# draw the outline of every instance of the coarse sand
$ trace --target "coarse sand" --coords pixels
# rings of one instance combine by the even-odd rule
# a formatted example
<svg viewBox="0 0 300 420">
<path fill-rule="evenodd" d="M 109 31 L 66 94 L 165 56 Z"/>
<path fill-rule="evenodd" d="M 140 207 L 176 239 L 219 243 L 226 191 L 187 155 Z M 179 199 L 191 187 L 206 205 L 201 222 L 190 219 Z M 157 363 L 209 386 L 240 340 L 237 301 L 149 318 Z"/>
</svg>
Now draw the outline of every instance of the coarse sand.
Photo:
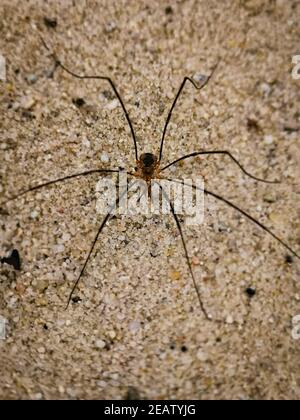
<svg viewBox="0 0 300 420">
<path fill-rule="evenodd" d="M 101 235 L 71 304 L 65 309 L 70 291 L 81 269 L 102 219 L 96 211 L 96 188 L 100 175 L 93 175 L 71 180 L 27 194 L 1 207 L 0 256 L 7 255 L 12 248 L 19 249 L 23 269 L 19 272 L 4 263 L 0 268 L 0 399 L 124 399 L 298 399 L 300 395 L 300 345 L 292 319 L 300 313 L 300 262 L 275 240 L 240 214 L 212 197 L 205 197 L 205 218 L 200 226 L 183 226 L 195 276 L 211 321 L 206 320 L 201 311 L 185 259 L 179 233 L 171 215 L 137 216 L 117 216 L 110 220 Z M 255 176 L 282 181 L 279 185 L 260 183 L 248 178 L 227 156 L 207 156 L 189 159 L 169 170 L 168 175 L 174 178 L 203 177 L 207 188 L 227 198 L 267 225 L 300 253 L 300 145 L 300 81 L 292 77 L 292 57 L 300 53 L 300 2 L 280 0 L 168 0 L 34 1 L 0 0 L 0 48 L 2 71 L 0 86 L 0 202 L 37 183 L 94 168 L 133 169 L 135 165 L 133 142 L 123 113 L 109 84 L 102 80 L 79 81 L 53 65 L 52 50 L 66 66 L 77 73 L 109 76 L 113 79 L 127 107 L 136 132 L 140 152 L 158 153 L 164 123 L 173 100 L 184 77 L 208 75 L 219 60 L 219 65 L 208 85 L 200 92 L 187 83 L 177 104 L 167 132 L 163 160 L 165 164 L 190 152 L 204 150 L 228 150 Z M 6 81 L 3 74 L 4 58 L 6 62 Z M 256 293 L 245 293 L 247 287 Z M 41 41 L 41 34 L 49 49 Z"/>
</svg>

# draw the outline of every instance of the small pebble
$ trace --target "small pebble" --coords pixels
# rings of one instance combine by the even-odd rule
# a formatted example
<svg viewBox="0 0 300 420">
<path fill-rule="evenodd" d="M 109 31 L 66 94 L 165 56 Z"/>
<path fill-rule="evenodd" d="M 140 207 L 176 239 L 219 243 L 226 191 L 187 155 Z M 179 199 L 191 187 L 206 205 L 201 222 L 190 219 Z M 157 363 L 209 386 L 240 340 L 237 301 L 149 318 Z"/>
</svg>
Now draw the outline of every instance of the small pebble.
<svg viewBox="0 0 300 420">
<path fill-rule="evenodd" d="M 96 341 L 95 344 L 96 348 L 100 349 L 104 349 L 106 345 L 106 342 L 100 339 Z"/>
<path fill-rule="evenodd" d="M 83 106 L 84 104 L 85 106 L 85 100 L 82 98 L 73 98 L 72 100 L 73 104 L 79 108 Z"/>
<path fill-rule="evenodd" d="M 38 79 L 37 75 L 33 74 L 30 74 L 26 76 L 27 81 L 32 84 L 36 83 Z"/>
<path fill-rule="evenodd" d="M 156 258 L 160 253 L 159 249 L 157 245 L 158 244 L 152 244 L 150 251 L 150 253 L 151 257 Z"/>
<path fill-rule="evenodd" d="M 30 215 L 31 219 L 36 219 L 37 218 L 39 214 L 37 210 L 33 210 Z"/>
<path fill-rule="evenodd" d="M 23 110 L 28 110 L 32 109 L 36 102 L 34 98 L 30 96 L 26 96 L 22 98 L 20 104 L 21 108 L 25 109 Z"/>
<path fill-rule="evenodd" d="M 110 22 L 108 22 L 105 26 L 105 31 L 108 33 L 110 33 L 114 31 L 117 27 L 116 23 L 112 21 Z"/>
<path fill-rule="evenodd" d="M 173 10 L 171 6 L 167 6 L 165 9 L 165 14 L 168 15 L 172 14 L 173 12 Z"/>
<path fill-rule="evenodd" d="M 119 101 L 116 99 L 115 99 L 111 101 L 106 105 L 107 110 L 108 109 L 109 110 L 113 110 L 119 106 Z"/>
<path fill-rule="evenodd" d="M 207 76 L 206 76 L 198 72 L 193 75 L 193 79 L 196 83 L 200 85 L 205 83 L 207 79 Z"/>
<path fill-rule="evenodd" d="M 66 242 L 70 241 L 71 237 L 72 236 L 68 233 L 64 233 L 62 236 L 62 242 Z"/>
<path fill-rule="evenodd" d="M 247 295 L 251 298 L 251 297 L 255 296 L 256 292 L 256 289 L 251 287 L 248 287 L 246 290 Z"/>
<path fill-rule="evenodd" d="M 65 246 L 61 244 L 57 245 L 54 245 L 53 248 L 53 252 L 57 254 L 57 253 L 61 253 L 64 252 L 65 248 Z"/>
<path fill-rule="evenodd" d="M 283 214 L 278 212 L 276 213 L 277 212 L 273 212 L 269 214 L 269 218 L 272 223 L 280 225 L 278 224 L 284 224 L 284 218 Z"/>
<path fill-rule="evenodd" d="M 109 162 L 109 158 L 108 154 L 104 152 L 103 154 L 102 152 L 100 159 L 102 163 L 107 163 Z"/>
<path fill-rule="evenodd" d="M 264 136 L 264 142 L 266 145 L 270 145 L 273 144 L 274 140 L 273 135 L 268 135 Z"/>
<path fill-rule="evenodd" d="M 120 321 L 122 321 L 126 318 L 125 314 L 121 313 L 118 313 L 117 315 L 117 319 Z"/>
<path fill-rule="evenodd" d="M 77 394 L 76 390 L 75 390 L 71 388 L 67 388 L 66 393 L 67 391 L 67 393 L 71 398 L 75 398 Z"/>
<path fill-rule="evenodd" d="M 230 315 L 229 314 L 226 318 L 226 323 L 229 324 L 233 324 L 234 320 L 232 316 Z"/>
<path fill-rule="evenodd" d="M 85 137 L 84 139 L 83 137 L 82 143 L 84 147 L 90 148 L 90 144 L 91 146 L 89 139 Z"/>
<path fill-rule="evenodd" d="M 248 118 L 247 121 L 247 126 L 248 130 L 254 130 L 258 131 L 260 127 L 259 126 L 258 120 L 255 118 Z"/>
<path fill-rule="evenodd" d="M 60 394 L 64 394 L 65 392 L 65 388 L 61 385 L 59 385 L 58 390 Z"/>
<path fill-rule="evenodd" d="M 193 256 L 192 259 L 192 264 L 196 266 L 199 265 L 200 265 L 200 260 L 195 256 Z"/>
<path fill-rule="evenodd" d="M 97 386 L 101 388 L 105 388 L 107 386 L 107 382 L 106 382 L 102 380 L 98 381 L 97 382 Z"/>
<path fill-rule="evenodd" d="M 0 317 L 0 340 L 5 340 L 6 338 L 6 325 L 8 324 L 8 320 L 5 318 L 1 316 Z"/>
<path fill-rule="evenodd" d="M 141 321 L 136 320 L 132 321 L 129 325 L 129 328 L 130 332 L 135 333 L 137 333 L 139 330 L 141 325 L 140 322 Z"/>
<path fill-rule="evenodd" d="M 72 302 L 75 304 L 80 302 L 83 300 L 78 296 L 76 296 L 72 298 Z"/>
<path fill-rule="evenodd" d="M 262 83 L 260 87 L 261 87 L 261 90 L 264 95 L 268 96 L 271 92 L 272 88 L 271 87 L 268 83 Z"/>
<path fill-rule="evenodd" d="M 206 362 L 208 359 L 208 355 L 202 351 L 200 349 L 197 353 L 197 359 L 201 361 L 202 362 Z"/>
<path fill-rule="evenodd" d="M 181 273 L 178 271 L 172 271 L 171 274 L 171 279 L 175 281 L 178 281 L 181 277 Z"/>
<path fill-rule="evenodd" d="M 9 300 L 8 307 L 14 307 L 18 300 L 18 297 L 16 296 L 14 296 Z"/>
<path fill-rule="evenodd" d="M 57 24 L 57 19 L 55 18 L 44 17 L 44 23 L 48 28 L 52 28 L 52 29 L 56 28 Z"/>
<path fill-rule="evenodd" d="M 116 337 L 116 332 L 114 331 L 110 331 L 109 330 L 108 335 L 112 340 Z"/>
<path fill-rule="evenodd" d="M 141 399 L 138 389 L 134 387 L 130 386 L 127 391 L 124 397 L 125 400 L 137 400 Z"/>
<path fill-rule="evenodd" d="M 272 203 L 276 202 L 276 194 L 273 192 L 267 192 L 263 197 L 264 201 L 268 203 Z"/>
<path fill-rule="evenodd" d="M 39 281 L 39 278 L 36 282 L 36 284 L 33 284 L 34 289 L 39 290 L 37 291 L 43 292 L 49 285 L 49 281 L 45 279 L 40 279 Z"/>
</svg>

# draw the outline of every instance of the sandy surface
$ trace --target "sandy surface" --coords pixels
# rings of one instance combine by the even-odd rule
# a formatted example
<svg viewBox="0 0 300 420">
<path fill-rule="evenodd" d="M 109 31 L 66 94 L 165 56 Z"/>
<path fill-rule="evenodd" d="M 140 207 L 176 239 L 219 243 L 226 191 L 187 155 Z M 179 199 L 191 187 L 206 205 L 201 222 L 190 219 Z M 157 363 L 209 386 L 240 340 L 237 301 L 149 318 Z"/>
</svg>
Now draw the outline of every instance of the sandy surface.
<svg viewBox="0 0 300 420">
<path fill-rule="evenodd" d="M 286 262 L 286 250 L 262 231 L 229 208 L 211 198 L 205 201 L 205 223 L 198 227 L 184 227 L 196 277 L 208 312 L 222 323 L 206 320 L 201 312 L 186 265 L 178 232 L 171 217 L 117 217 L 105 228 L 76 295 L 82 299 L 65 310 L 69 292 L 78 275 L 101 220 L 95 211 L 95 189 L 99 176 L 76 179 L 23 197 L 1 209 L 0 255 L 15 247 L 20 251 L 23 263 L 22 271 L 18 273 L 5 264 L 0 267 L 0 316 L 8 321 L 5 341 L 0 339 L 0 397 L 41 399 L 64 398 L 217 398 L 300 398 L 300 341 L 292 339 L 292 318 L 300 312 L 299 261 Z M 188 161 L 169 172 L 172 177 L 204 176 L 208 188 L 232 200 L 270 227 L 296 250 L 300 251 L 300 192 L 299 179 L 300 81 L 293 80 L 291 57 L 300 52 L 300 2 L 250 0 L 238 1 L 77 1 L 24 2 L 0 0 L 0 51 L 7 61 L 7 82 L 0 82 L 0 162 L 0 201 L 35 183 L 95 167 L 134 167 L 134 150 L 125 119 L 106 81 L 80 82 L 59 70 L 50 78 L 53 62 L 40 40 L 39 33 L 72 71 L 111 76 L 124 98 L 137 134 L 140 151 L 157 152 L 164 122 L 172 100 L 184 76 L 208 74 L 219 58 L 221 64 L 210 83 L 201 93 L 187 86 L 173 116 L 166 139 L 165 162 L 195 150 L 229 149 L 255 176 L 283 180 L 281 185 L 260 184 L 246 177 L 225 157 L 207 157 Z M 44 17 L 58 20 L 55 28 L 45 26 Z M 256 288 L 257 294 L 251 300 L 244 291 L 248 287 Z M 71 100 L 84 97 L 85 105 L 79 109 Z"/>
</svg>

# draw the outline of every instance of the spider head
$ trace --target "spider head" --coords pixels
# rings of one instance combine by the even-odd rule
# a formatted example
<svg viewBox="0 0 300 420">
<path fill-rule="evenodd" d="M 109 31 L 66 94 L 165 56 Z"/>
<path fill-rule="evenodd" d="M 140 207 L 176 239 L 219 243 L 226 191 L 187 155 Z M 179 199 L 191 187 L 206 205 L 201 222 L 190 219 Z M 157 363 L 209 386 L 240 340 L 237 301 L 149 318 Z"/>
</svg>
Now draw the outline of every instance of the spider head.
<svg viewBox="0 0 300 420">
<path fill-rule="evenodd" d="M 157 160 L 156 156 L 151 153 L 144 153 L 143 155 L 142 153 L 140 160 L 144 168 L 149 168 L 153 166 L 157 161 Z"/>
<path fill-rule="evenodd" d="M 140 157 L 140 159 L 138 163 L 140 165 L 138 165 L 142 175 L 146 178 L 151 178 L 157 168 L 158 164 L 158 160 L 156 156 L 151 153 L 143 153 Z"/>
</svg>

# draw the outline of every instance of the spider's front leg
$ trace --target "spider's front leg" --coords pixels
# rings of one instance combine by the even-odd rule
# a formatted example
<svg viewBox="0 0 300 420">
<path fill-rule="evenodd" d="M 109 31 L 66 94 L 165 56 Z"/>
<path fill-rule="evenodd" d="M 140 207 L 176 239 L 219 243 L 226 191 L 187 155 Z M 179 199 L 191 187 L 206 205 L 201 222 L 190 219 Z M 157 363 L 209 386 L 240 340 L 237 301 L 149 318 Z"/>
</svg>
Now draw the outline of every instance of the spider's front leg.
<svg viewBox="0 0 300 420">
<path fill-rule="evenodd" d="M 0 203 L 1 206 L 3 206 L 23 196 L 28 193 L 59 183 L 76 178 L 78 178 L 82 176 L 86 176 L 94 174 L 115 173 L 119 173 L 119 170 L 109 169 L 91 169 L 93 170 L 89 170 L 82 172 L 69 175 L 53 180 L 43 182 L 34 186 L 28 188 L 19 192 L 12 196 L 7 199 L 2 203 Z"/>
<path fill-rule="evenodd" d="M 93 169 L 90 170 L 65 176 L 54 180 L 44 182 L 28 188 L 21 191 L 10 197 L 3 202 L 0 206 L 5 206 L 9 203 L 14 201 L 29 193 L 34 192 L 47 187 L 70 180 L 84 176 L 83 177 L 95 174 L 114 173 L 119 173 L 119 170 L 105 169 Z M 20 271 L 21 269 L 21 260 L 18 249 L 13 249 L 9 256 L 4 256 L 0 258 L 0 263 L 4 264 L 8 264 L 12 266 L 15 270 Z"/>
<path fill-rule="evenodd" d="M 166 132 L 174 109 L 179 98 L 183 90 L 186 83 L 188 82 L 192 84 L 194 88 L 198 90 L 202 90 L 209 82 L 217 68 L 219 63 L 219 60 L 216 65 L 213 68 L 209 76 L 205 78 L 204 82 L 202 84 L 198 85 L 194 80 L 189 77 L 184 77 L 184 78 L 177 93 L 169 111 L 164 127 L 160 146 L 159 159 L 160 163 L 162 161 L 163 151 L 164 144 Z"/>
<path fill-rule="evenodd" d="M 229 157 L 240 169 L 244 174 L 253 179 L 257 181 L 272 184 L 278 184 L 281 182 L 279 181 L 272 181 L 259 178 L 249 173 L 235 157 L 228 151 L 221 150 L 218 150 L 214 151 L 208 151 L 194 152 L 187 155 L 181 157 L 173 161 L 162 168 L 161 171 L 163 171 L 182 161 L 193 157 L 207 155 L 221 155 Z"/>
<path fill-rule="evenodd" d="M 110 77 L 106 76 L 98 75 L 80 75 L 69 69 L 64 65 L 55 52 L 51 51 L 42 36 L 40 34 L 40 38 L 44 46 L 50 53 L 55 63 L 54 72 L 57 68 L 61 68 L 65 72 L 71 76 L 77 79 L 82 80 L 102 80 L 108 82 L 114 93 L 121 106 L 128 124 L 132 136 L 135 153 L 136 160 L 138 160 L 138 150 L 136 137 L 132 122 L 130 118 L 127 110 L 120 94 L 117 89 L 115 84 Z"/>
</svg>

